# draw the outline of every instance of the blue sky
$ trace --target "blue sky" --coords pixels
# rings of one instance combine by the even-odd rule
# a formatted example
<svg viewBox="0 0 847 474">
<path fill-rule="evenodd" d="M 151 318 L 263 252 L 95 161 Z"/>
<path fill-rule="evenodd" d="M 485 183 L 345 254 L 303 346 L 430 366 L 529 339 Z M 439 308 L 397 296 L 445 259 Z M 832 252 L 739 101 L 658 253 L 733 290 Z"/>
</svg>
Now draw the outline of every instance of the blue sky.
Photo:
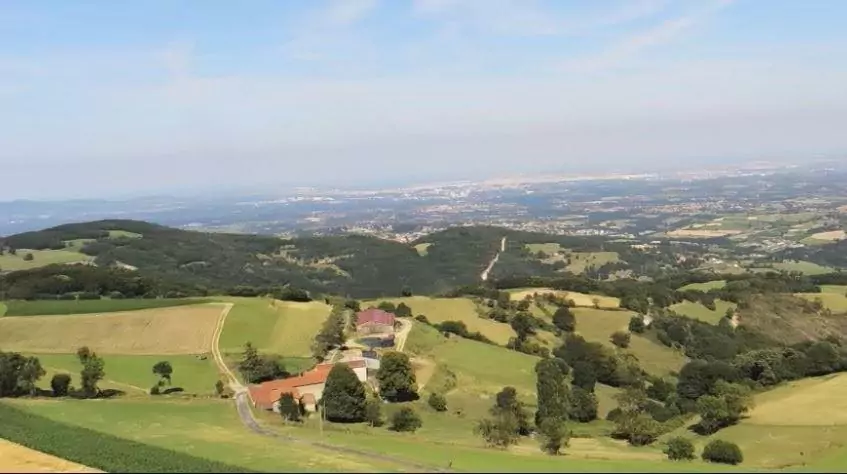
<svg viewBox="0 0 847 474">
<path fill-rule="evenodd" d="M 581 0 L 302 0 L 184 0 L 90 1 L 4 0 L 0 10 L 0 199 L 99 196 L 179 190 L 281 189 L 295 185 L 357 185 L 540 173 L 646 169 L 758 159 L 805 159 L 816 156 L 845 156 L 847 137 L 847 2 L 836 0 Z"/>
</svg>

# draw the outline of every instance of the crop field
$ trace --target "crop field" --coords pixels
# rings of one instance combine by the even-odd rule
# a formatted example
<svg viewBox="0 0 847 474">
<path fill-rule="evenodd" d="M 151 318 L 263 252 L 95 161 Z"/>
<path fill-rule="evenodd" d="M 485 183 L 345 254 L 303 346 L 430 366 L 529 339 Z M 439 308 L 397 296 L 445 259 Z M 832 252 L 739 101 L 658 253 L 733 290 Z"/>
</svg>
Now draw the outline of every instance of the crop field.
<svg viewBox="0 0 847 474">
<path fill-rule="evenodd" d="M 37 250 L 17 249 L 16 255 L 12 255 L 7 252 L 0 256 L 0 270 L 5 271 L 13 271 L 31 269 L 53 264 L 63 264 L 94 261 L 92 257 L 73 250 Z M 33 259 L 28 261 L 23 258 L 28 254 L 33 254 Z"/>
<path fill-rule="evenodd" d="M 42 451 L 110 472 L 180 472 L 239 472 L 250 470 L 271 472 L 332 471 L 398 471 L 397 466 L 359 456 L 332 452 L 302 444 L 293 444 L 255 434 L 244 428 L 231 402 L 223 400 L 169 400 L 149 399 L 117 399 L 94 403 L 83 400 L 16 400 L 0 403 L 0 416 L 5 421 L 0 428 L 0 436 Z M 7 415 L 13 424 L 6 427 Z"/>
<path fill-rule="evenodd" d="M 214 384 L 219 378 L 218 369 L 209 353 L 202 355 L 101 355 L 105 363 L 106 379 L 125 390 L 129 387 L 147 391 L 159 378 L 151 372 L 153 365 L 160 361 L 169 361 L 173 369 L 172 387 L 180 387 L 187 393 L 202 395 L 214 393 Z M 76 383 L 81 366 L 76 354 L 28 354 L 37 356 L 45 368 L 54 372 L 70 373 Z M 49 389 L 49 378 L 45 377 L 41 380 L 44 389 Z"/>
<path fill-rule="evenodd" d="M 564 298 L 573 300 L 576 306 L 585 307 L 594 307 L 595 298 L 600 308 L 608 309 L 619 308 L 620 304 L 619 298 L 600 295 L 580 293 L 580 292 L 556 290 L 549 288 L 520 288 L 507 290 L 511 295 L 511 300 L 518 300 L 522 299 L 528 295 L 538 294 L 551 293 Z"/>
<path fill-rule="evenodd" d="M 100 354 L 131 354 L 135 355 L 198 354 L 208 352 L 211 347 L 213 333 L 223 307 L 219 303 L 104 314 L 37 317 L 25 316 L 13 317 L 7 316 L 0 319 L 0 347 L 10 351 L 41 353 L 74 353 L 81 346 L 86 345 Z"/>
<path fill-rule="evenodd" d="M 744 465 L 768 468 L 798 468 L 842 471 L 847 459 L 847 447 L 844 442 L 847 436 L 847 403 L 842 395 L 847 388 L 847 373 L 790 382 L 756 396 L 754 409 L 739 424 L 721 430 L 710 437 L 692 436 L 684 427 L 672 434 L 690 435 L 701 448 L 709 439 L 722 439 L 735 442 L 742 448 L 745 460 Z"/>
<path fill-rule="evenodd" d="M 61 315 L 117 312 L 200 304 L 206 300 L 192 299 L 101 299 L 97 300 L 39 300 L 31 301 L 17 300 L 5 302 L 7 309 L 5 315 L 10 316 Z"/>
<path fill-rule="evenodd" d="M 684 316 L 712 324 L 717 324 L 725 315 L 728 309 L 734 309 L 738 306 L 734 303 L 721 300 L 715 300 L 715 311 L 711 310 L 699 302 L 684 301 L 670 306 L 670 309 Z"/>
<path fill-rule="evenodd" d="M 0 460 L 2 460 L 2 465 L 0 468 L 4 472 L 99 472 L 100 471 L 44 453 L 5 440 L 0 437 Z"/>
<path fill-rule="evenodd" d="M 726 286 L 726 280 L 714 280 L 709 282 L 699 283 L 692 283 L 679 288 L 678 291 L 695 290 L 702 291 L 706 292 L 713 289 L 720 289 Z"/>
<path fill-rule="evenodd" d="M 389 301 L 396 305 L 403 302 L 410 307 L 414 315 L 424 314 L 430 322 L 435 323 L 451 320 L 464 322 L 470 332 L 478 331 L 493 341 L 498 344 L 505 345 L 511 337 L 515 336 L 513 329 L 507 324 L 480 317 L 477 311 L 476 304 L 468 298 L 433 298 L 417 296 L 402 298 L 395 298 L 367 301 L 362 302 L 361 307 L 376 306 L 382 301 Z"/>
<path fill-rule="evenodd" d="M 820 300 L 825 308 L 827 308 L 836 313 L 842 313 L 847 312 L 847 297 L 844 293 L 826 292 L 822 292 L 820 293 L 799 293 L 794 295 L 810 301 Z"/>
<path fill-rule="evenodd" d="M 311 302 L 305 303 L 274 300 L 262 298 L 228 298 L 224 300 L 235 303 L 227 317 L 220 341 L 221 350 L 226 353 L 240 353 L 245 343 L 250 342 L 261 351 L 291 357 L 307 357 L 311 355 L 310 346 L 330 312 L 331 307 L 321 302 Z"/>
<path fill-rule="evenodd" d="M 613 311 L 584 308 L 576 308 L 572 311 L 576 317 L 576 332 L 589 341 L 599 342 L 614 348 L 610 341 L 611 334 L 616 331 L 627 331 L 630 318 L 634 313 L 622 311 Z M 678 371 L 686 361 L 685 357 L 676 351 L 639 334 L 632 334 L 630 346 L 625 351 L 636 356 L 642 368 L 651 374 L 662 375 L 672 371 Z"/>
</svg>

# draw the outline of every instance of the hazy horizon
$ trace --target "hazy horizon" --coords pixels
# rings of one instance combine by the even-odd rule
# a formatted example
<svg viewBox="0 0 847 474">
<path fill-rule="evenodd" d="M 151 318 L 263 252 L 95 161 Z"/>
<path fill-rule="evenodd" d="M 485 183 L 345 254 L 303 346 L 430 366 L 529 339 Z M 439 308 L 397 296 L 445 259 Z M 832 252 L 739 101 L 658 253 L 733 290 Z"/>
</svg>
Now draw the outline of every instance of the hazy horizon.
<svg viewBox="0 0 847 474">
<path fill-rule="evenodd" d="M 646 172 L 754 161 L 805 161 L 819 156 L 842 157 L 847 150 L 847 64 L 836 59 L 847 55 L 847 4 L 838 1 L 666 0 L 539 1 L 525 0 L 428 0 L 250 1 L 237 4 L 221 1 L 70 2 L 40 0 L 4 2 L 0 19 L 0 164 L 4 177 L 0 200 L 227 192 L 255 187 L 259 191 L 298 186 L 355 187 L 559 173 Z"/>
</svg>

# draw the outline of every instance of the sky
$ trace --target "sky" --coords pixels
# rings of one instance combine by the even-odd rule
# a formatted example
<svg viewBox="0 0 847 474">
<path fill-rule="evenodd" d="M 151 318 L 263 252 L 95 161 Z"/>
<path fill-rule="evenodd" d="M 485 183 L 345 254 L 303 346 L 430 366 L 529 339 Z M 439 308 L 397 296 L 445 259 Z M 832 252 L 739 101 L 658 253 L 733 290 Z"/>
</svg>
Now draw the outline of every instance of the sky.
<svg viewBox="0 0 847 474">
<path fill-rule="evenodd" d="M 841 0 L 246 0 L 3 0 L 0 4 L 0 200 L 103 197 L 185 191 L 211 193 L 244 189 L 280 190 L 296 186 L 359 186 L 538 174 L 649 171 L 673 167 L 697 167 L 764 159 L 804 161 L 818 156 L 847 157 L 847 3 Z"/>
</svg>

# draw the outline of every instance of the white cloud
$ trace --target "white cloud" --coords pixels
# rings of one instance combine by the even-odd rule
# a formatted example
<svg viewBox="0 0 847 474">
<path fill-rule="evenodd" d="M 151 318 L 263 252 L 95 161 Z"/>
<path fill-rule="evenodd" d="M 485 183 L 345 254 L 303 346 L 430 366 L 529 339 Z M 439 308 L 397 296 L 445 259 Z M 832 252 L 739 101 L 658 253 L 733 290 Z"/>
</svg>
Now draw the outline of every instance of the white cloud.
<svg viewBox="0 0 847 474">
<path fill-rule="evenodd" d="M 326 22 L 333 25 L 350 25 L 362 20 L 373 11 L 375 10 L 378 4 L 377 0 L 333 0 L 330 4 L 324 11 L 322 15 Z"/>
</svg>

